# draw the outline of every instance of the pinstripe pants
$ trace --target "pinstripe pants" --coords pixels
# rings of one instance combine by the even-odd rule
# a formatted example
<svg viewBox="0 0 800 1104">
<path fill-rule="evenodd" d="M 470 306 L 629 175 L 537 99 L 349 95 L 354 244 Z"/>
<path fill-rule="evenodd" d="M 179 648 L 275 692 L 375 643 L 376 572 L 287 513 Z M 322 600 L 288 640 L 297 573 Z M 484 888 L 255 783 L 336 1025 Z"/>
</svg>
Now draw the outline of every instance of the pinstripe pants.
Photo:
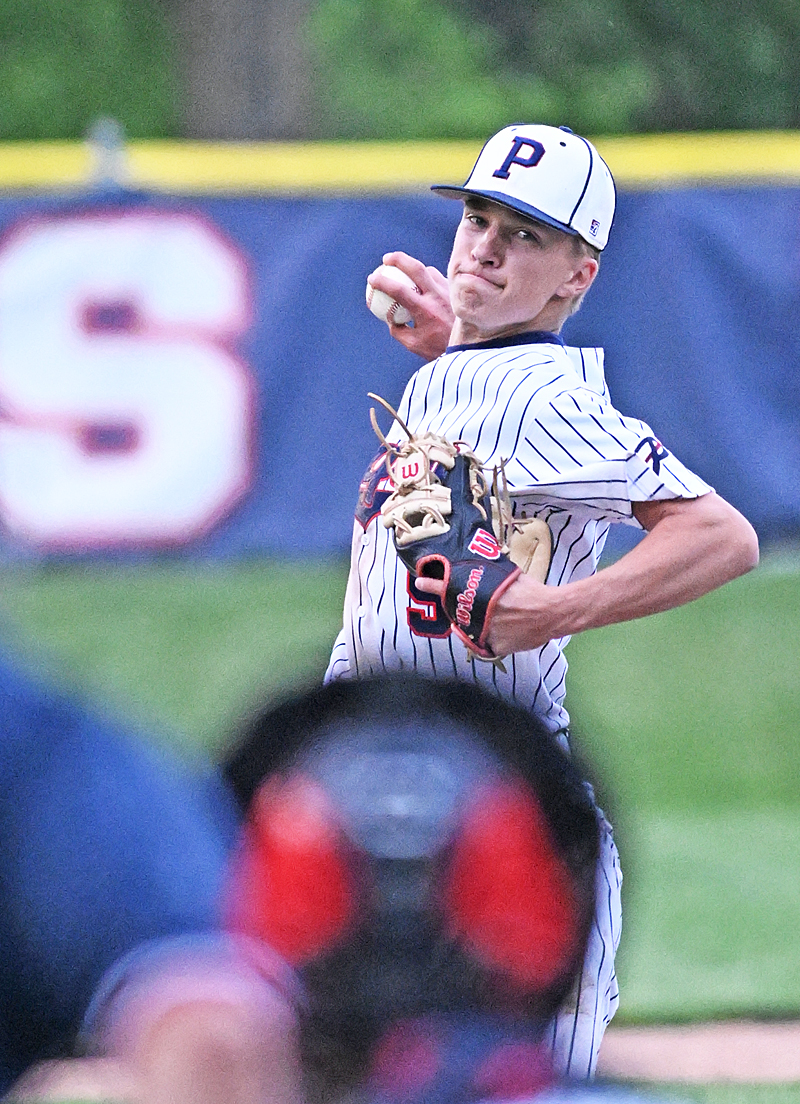
<svg viewBox="0 0 800 1104">
<path fill-rule="evenodd" d="M 619 994 L 614 962 L 621 932 L 621 891 L 622 877 L 617 850 L 611 828 L 602 811 L 598 809 L 601 830 L 600 853 L 596 883 L 597 896 L 594 922 L 587 947 L 582 973 L 570 997 L 549 1026 L 545 1036 L 552 1048 L 556 1070 L 561 1075 L 576 1079 L 591 1079 L 594 1074 L 603 1035 L 618 1006 Z"/>
</svg>

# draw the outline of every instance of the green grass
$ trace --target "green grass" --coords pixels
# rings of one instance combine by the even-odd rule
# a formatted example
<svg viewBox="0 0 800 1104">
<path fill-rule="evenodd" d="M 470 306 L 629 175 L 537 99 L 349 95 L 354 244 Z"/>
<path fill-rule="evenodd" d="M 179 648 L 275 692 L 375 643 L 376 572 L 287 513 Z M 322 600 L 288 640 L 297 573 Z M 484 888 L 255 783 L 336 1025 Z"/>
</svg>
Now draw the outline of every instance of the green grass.
<svg viewBox="0 0 800 1104">
<path fill-rule="evenodd" d="M 794 1017 L 800 1014 L 800 954 L 797 935 L 800 928 L 800 819 L 796 809 L 779 808 L 750 811 L 644 814 L 633 812 L 624 819 L 628 830 L 619 838 L 624 873 L 624 933 L 617 964 L 622 995 L 621 1019 L 643 1021 L 689 1021 L 720 1017 Z"/>
<path fill-rule="evenodd" d="M 800 1084 L 677 1084 L 671 1085 L 643 1083 L 637 1087 L 650 1098 L 670 1104 L 736 1104 L 800 1104 Z"/>
<path fill-rule="evenodd" d="M 599 787 L 616 827 L 624 871 L 624 934 L 617 963 L 622 992 L 621 1021 L 691 1020 L 715 1016 L 800 1015 L 800 745 L 800 558 L 767 555 L 760 569 L 690 605 L 648 619 L 584 634 L 570 643 L 570 701 L 580 747 L 600 771 Z"/>
<path fill-rule="evenodd" d="M 569 705 L 584 748 L 600 764 L 607 768 L 620 801 L 642 810 L 760 808 L 777 804 L 797 807 L 800 769 L 800 560 L 767 559 L 760 569 L 693 603 L 654 617 L 583 634 L 570 643 Z"/>
<path fill-rule="evenodd" d="M 800 558 L 767 557 L 760 570 L 687 607 L 638 622 L 587 633 L 570 643 L 570 697 L 579 748 L 599 770 L 599 790 L 616 828 L 623 860 L 625 929 L 618 962 L 622 993 L 620 1019 L 632 1022 L 684 1021 L 708 1017 L 800 1015 L 800 606 Z M 186 750 L 220 751 L 251 708 L 296 684 L 320 680 L 340 621 L 346 569 L 341 562 L 286 565 L 265 561 L 228 566 L 192 567 L 170 563 L 135 568 L 72 566 L 0 571 L 0 617 L 5 616 L 7 635 L 28 655 L 91 698 L 158 730 Z M 800 1096 L 727 1096 L 695 1097 L 712 1104 L 800 1100 Z"/>
<path fill-rule="evenodd" d="M 229 567 L 170 564 L 142 567 L 65 566 L 34 570 L 6 570 L 0 573 L 0 616 L 5 622 L 7 640 L 61 684 L 79 687 L 86 697 L 154 730 L 189 753 L 203 751 L 214 754 L 225 745 L 241 720 L 254 706 L 280 694 L 287 687 L 322 679 L 332 642 L 340 626 L 346 572 L 343 564 L 282 564 L 262 560 Z"/>
</svg>

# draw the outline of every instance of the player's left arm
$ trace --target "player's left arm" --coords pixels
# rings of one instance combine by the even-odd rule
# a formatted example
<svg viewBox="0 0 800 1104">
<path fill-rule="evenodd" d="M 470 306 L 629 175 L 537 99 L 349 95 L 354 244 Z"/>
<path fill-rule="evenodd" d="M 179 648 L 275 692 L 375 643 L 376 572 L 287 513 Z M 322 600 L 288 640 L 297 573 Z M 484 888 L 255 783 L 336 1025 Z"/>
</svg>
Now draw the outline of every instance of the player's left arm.
<svg viewBox="0 0 800 1104">
<path fill-rule="evenodd" d="M 589 578 L 556 587 L 543 585 L 523 574 L 498 598 L 488 639 L 491 648 L 498 656 L 539 647 L 552 639 L 661 612 L 692 601 L 754 568 L 758 562 L 758 539 L 751 525 L 736 509 L 713 491 L 697 498 L 639 502 L 631 505 L 635 517 L 648 533 L 629 553 Z"/>
</svg>

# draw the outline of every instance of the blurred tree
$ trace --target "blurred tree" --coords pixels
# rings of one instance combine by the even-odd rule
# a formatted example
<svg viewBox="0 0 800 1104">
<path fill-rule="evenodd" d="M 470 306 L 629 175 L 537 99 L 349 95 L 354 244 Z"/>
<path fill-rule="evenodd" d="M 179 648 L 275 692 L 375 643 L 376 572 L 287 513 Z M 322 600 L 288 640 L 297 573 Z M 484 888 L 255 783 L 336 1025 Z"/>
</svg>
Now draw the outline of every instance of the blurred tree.
<svg viewBox="0 0 800 1104">
<path fill-rule="evenodd" d="M 183 80 L 183 131 L 186 136 L 201 139 L 296 139 L 317 137 L 316 122 L 311 102 L 310 72 L 301 25 L 313 5 L 313 0 L 167 0 L 181 43 L 180 68 Z"/>
<path fill-rule="evenodd" d="M 0 138 L 77 137 L 100 115 L 118 118 L 129 137 L 183 135 L 211 139 L 311 138 L 477 138 L 515 119 L 563 123 L 590 134 L 692 129 L 783 128 L 800 127 L 800 7 L 798 0 L 589 0 L 1 0 L 0 5 Z"/>
<path fill-rule="evenodd" d="M 0 17 L 0 139 L 70 138 L 82 136 L 95 119 L 102 115 L 118 118 L 128 136 L 162 136 L 176 133 L 178 125 L 178 85 L 176 77 L 175 46 L 159 0 L 1 0 Z"/>
<path fill-rule="evenodd" d="M 558 88 L 563 110 L 576 128 L 594 132 L 613 131 L 786 128 L 800 126 L 800 5 L 794 0 L 573 0 L 537 0 L 531 4 L 515 0 L 451 0 L 466 17 L 489 24 L 501 38 L 507 67 L 521 75 L 548 74 Z"/>
<path fill-rule="evenodd" d="M 322 124 L 328 133 L 346 136 L 479 136 L 516 119 L 533 118 L 592 133 L 664 130 L 786 128 L 800 126 L 800 3 L 790 0 L 569 0 L 319 0 L 309 24 L 309 38 L 315 52 Z"/>
<path fill-rule="evenodd" d="M 308 21 L 306 31 L 314 67 L 318 130 L 322 136 L 349 138 L 408 138 L 477 137 L 491 130 L 500 119 L 551 116 L 558 108 L 552 83 L 533 74 L 515 74 L 502 62 L 503 37 L 484 23 L 471 20 L 441 0 L 318 0 Z"/>
</svg>

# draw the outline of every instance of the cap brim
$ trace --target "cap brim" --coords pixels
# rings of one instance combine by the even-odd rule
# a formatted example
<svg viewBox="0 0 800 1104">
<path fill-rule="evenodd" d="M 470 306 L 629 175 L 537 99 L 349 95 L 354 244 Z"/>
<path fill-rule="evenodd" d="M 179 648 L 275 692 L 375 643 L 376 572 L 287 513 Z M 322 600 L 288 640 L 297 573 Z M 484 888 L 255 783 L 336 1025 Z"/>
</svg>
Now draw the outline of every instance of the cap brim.
<svg viewBox="0 0 800 1104">
<path fill-rule="evenodd" d="M 491 201 L 573 236 L 580 236 L 579 232 L 574 228 L 560 222 L 536 208 L 498 192 L 447 185 L 433 185 L 430 189 L 445 198 L 462 200 L 468 196 L 478 196 Z"/>
</svg>

